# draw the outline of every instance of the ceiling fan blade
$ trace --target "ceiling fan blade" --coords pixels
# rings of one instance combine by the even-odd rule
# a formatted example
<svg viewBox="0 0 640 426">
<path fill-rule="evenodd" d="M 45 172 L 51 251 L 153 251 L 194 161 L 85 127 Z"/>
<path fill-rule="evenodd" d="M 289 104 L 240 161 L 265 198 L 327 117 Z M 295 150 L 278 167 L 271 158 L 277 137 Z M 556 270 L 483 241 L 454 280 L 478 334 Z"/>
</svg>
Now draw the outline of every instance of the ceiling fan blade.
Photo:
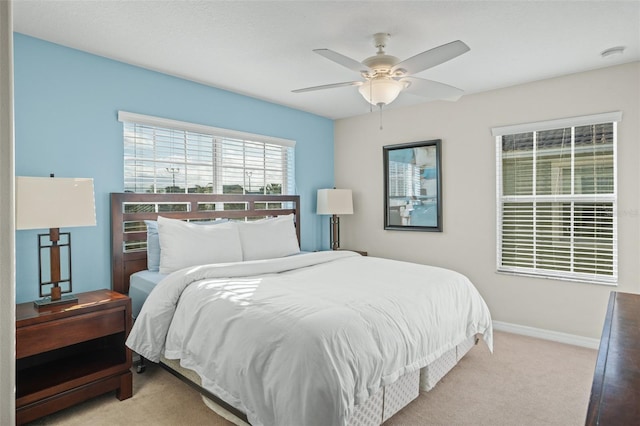
<svg viewBox="0 0 640 426">
<path fill-rule="evenodd" d="M 347 82 L 330 84 L 324 85 L 305 88 L 300 89 L 292 90 L 293 93 L 298 93 L 319 90 L 328 89 L 340 87 L 351 86 L 359 86 L 364 83 L 360 81 L 354 81 L 352 82 Z"/>
<path fill-rule="evenodd" d="M 327 49 L 314 49 L 313 51 L 318 54 L 336 63 L 354 71 L 360 73 L 371 71 L 369 67 L 353 59 L 331 50 Z"/>
<path fill-rule="evenodd" d="M 400 82 L 409 82 L 410 84 L 404 91 L 408 93 L 427 98 L 429 100 L 439 100 L 456 101 L 464 94 L 463 90 L 455 87 L 434 81 L 413 77 L 408 77 L 400 80 Z"/>
<path fill-rule="evenodd" d="M 391 70 L 392 74 L 399 70 L 403 70 L 405 75 L 412 75 L 450 60 L 470 50 L 469 46 L 459 40 L 451 42 L 418 54 L 395 65 Z"/>
</svg>

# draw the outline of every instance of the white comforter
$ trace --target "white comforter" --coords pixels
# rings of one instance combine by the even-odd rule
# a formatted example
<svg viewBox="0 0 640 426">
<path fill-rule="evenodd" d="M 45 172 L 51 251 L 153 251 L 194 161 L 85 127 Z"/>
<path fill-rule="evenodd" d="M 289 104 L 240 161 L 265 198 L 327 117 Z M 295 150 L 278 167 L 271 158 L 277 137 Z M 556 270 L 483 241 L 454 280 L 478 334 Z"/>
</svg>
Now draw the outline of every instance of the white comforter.
<svg viewBox="0 0 640 426">
<path fill-rule="evenodd" d="M 491 313 L 470 280 L 458 273 L 440 268 L 370 257 L 362 257 L 349 251 L 311 253 L 271 260 L 195 267 L 175 272 L 156 286 L 145 303 L 127 340 L 128 347 L 156 363 L 162 353 L 169 359 L 180 359 L 182 366 L 194 370 L 201 376 L 203 386 L 246 413 L 250 422 L 256 425 L 346 425 L 355 404 L 363 402 L 381 387 L 408 373 L 423 367 L 471 335 L 481 333 L 488 346 L 492 349 Z"/>
</svg>

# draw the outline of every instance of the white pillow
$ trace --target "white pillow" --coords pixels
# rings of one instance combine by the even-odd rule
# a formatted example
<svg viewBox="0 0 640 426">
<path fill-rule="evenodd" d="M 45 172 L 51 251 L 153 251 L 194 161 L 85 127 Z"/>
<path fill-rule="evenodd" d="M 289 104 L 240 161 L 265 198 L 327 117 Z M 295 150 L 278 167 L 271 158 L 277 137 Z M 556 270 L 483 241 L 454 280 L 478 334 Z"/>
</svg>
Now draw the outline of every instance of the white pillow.
<svg viewBox="0 0 640 426">
<path fill-rule="evenodd" d="M 214 226 L 202 226 L 174 219 L 158 216 L 158 230 L 161 253 L 160 258 L 159 273 L 167 274 L 180 269 L 196 265 L 242 261 L 242 251 L 237 224 L 233 222 L 224 223 Z"/>
<path fill-rule="evenodd" d="M 238 228 L 242 245 L 243 258 L 245 261 L 275 258 L 296 254 L 300 252 L 299 245 L 294 224 L 294 215 L 290 214 L 285 216 L 280 216 L 276 218 L 265 219 L 254 222 L 238 222 Z"/>
</svg>

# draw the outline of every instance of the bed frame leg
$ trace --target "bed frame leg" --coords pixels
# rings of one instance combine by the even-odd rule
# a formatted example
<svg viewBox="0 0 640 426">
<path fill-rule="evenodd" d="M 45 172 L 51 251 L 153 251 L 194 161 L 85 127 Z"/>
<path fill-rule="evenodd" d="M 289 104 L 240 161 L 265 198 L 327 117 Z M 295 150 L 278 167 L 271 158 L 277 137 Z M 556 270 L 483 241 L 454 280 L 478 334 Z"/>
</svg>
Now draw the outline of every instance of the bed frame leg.
<svg viewBox="0 0 640 426">
<path fill-rule="evenodd" d="M 136 369 L 137 374 L 140 374 L 145 372 L 146 371 L 145 358 L 142 356 L 140 356 L 140 359 Z"/>
</svg>

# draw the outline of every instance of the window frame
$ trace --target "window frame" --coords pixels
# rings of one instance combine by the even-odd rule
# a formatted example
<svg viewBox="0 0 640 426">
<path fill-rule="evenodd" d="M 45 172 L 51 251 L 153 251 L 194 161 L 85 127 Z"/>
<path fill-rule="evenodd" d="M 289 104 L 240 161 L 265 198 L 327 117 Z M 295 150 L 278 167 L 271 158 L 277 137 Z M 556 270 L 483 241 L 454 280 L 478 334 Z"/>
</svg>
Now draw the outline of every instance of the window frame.
<svg viewBox="0 0 640 426">
<path fill-rule="evenodd" d="M 506 126 L 491 128 L 492 134 L 495 138 L 496 160 L 496 272 L 507 274 L 614 286 L 618 284 L 618 234 L 617 211 L 618 194 L 617 163 L 617 140 L 618 132 L 617 125 L 622 121 L 622 113 L 617 111 L 607 113 Z M 570 250 L 571 271 L 545 269 L 536 265 L 530 266 L 505 266 L 503 256 L 504 237 L 503 232 L 505 211 L 504 203 L 531 203 L 533 209 L 531 216 L 533 224 L 537 213 L 536 203 L 549 203 L 547 202 L 568 203 L 571 207 L 570 219 L 572 227 Z M 503 195 L 503 136 L 527 133 L 533 133 L 533 147 L 531 152 L 532 164 L 532 174 L 531 179 L 535 184 L 538 157 L 536 151 L 536 132 L 570 128 L 572 144 L 570 152 L 571 156 L 571 194 L 547 195 Z M 576 176 L 576 148 L 573 144 L 576 127 L 612 123 L 613 177 L 613 192 L 609 194 L 574 194 L 574 180 Z M 573 270 L 573 264 L 576 258 L 573 249 L 576 230 L 573 225 L 577 217 L 574 208 L 581 203 L 587 202 L 597 206 L 598 202 L 611 203 L 612 225 L 611 249 L 612 257 L 611 264 L 612 272 L 610 276 L 606 274 L 578 272 Z M 533 248 L 533 256 L 537 256 L 537 248 Z M 539 231 L 534 228 L 533 235 L 539 235 Z"/>
<path fill-rule="evenodd" d="M 257 171 L 261 172 L 264 182 L 263 191 L 267 188 L 267 177 L 269 173 L 282 175 L 281 194 L 291 195 L 295 193 L 295 148 L 296 142 L 292 140 L 220 128 L 204 125 L 122 111 L 118 111 L 118 121 L 122 122 L 124 128 L 129 125 L 150 127 L 154 132 L 159 129 L 185 133 L 185 159 L 178 164 L 184 164 L 186 170 L 189 165 L 198 167 L 210 165 L 207 161 L 199 165 L 187 158 L 187 151 L 194 148 L 195 144 L 189 147 L 186 138 L 189 134 L 196 136 L 192 141 L 204 136 L 211 139 L 211 193 L 223 193 L 224 181 L 223 176 L 228 172 L 221 154 L 225 143 L 238 143 L 235 154 L 242 152 L 242 172 L 249 173 L 249 183 L 251 173 Z M 277 170 L 267 167 L 267 157 L 269 152 L 277 152 L 273 147 L 281 146 L 281 158 L 275 161 L 280 163 L 281 168 Z M 258 151 L 262 149 L 262 168 L 247 165 L 248 150 Z M 155 164 L 159 161 L 155 158 L 157 154 L 156 139 L 154 135 L 153 157 L 140 157 L 141 160 Z M 154 165 L 153 180 L 153 192 L 161 192 L 157 183 L 157 169 Z M 184 192 L 188 193 L 193 182 L 185 180 Z M 243 193 L 251 193 L 251 187 L 247 188 L 245 178 L 242 188 Z M 127 159 L 125 150 L 123 173 L 127 168 Z M 241 168 L 230 165 L 228 170 Z M 127 142 L 123 140 L 125 147 Z"/>
</svg>

